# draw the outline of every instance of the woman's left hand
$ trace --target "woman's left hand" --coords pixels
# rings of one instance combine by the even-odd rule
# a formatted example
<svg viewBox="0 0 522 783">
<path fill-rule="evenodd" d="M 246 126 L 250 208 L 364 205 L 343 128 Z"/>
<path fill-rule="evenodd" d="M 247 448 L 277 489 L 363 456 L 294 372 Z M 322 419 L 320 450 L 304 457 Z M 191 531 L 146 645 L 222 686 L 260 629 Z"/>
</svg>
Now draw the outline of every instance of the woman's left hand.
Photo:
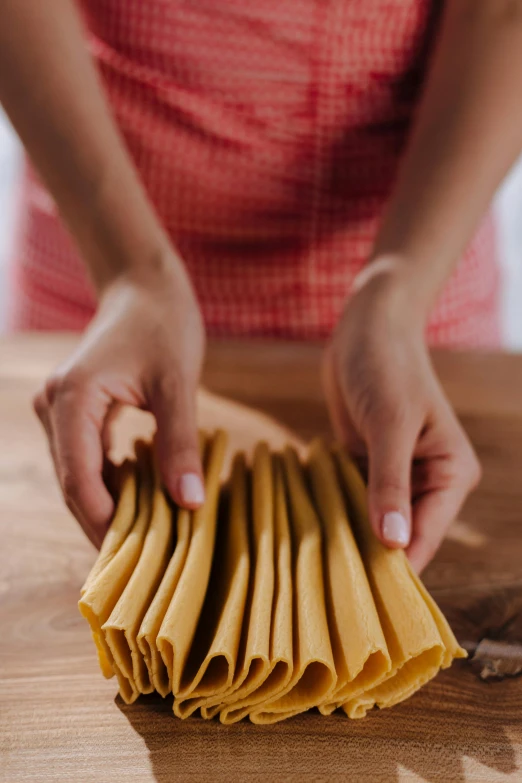
<svg viewBox="0 0 522 783">
<path fill-rule="evenodd" d="M 480 466 L 472 447 L 434 373 L 425 342 L 423 323 L 414 314 L 405 292 L 389 273 L 373 277 L 349 301 L 324 356 L 324 381 L 327 402 L 336 435 L 358 461 L 367 464 L 370 520 L 375 533 L 387 546 L 405 548 L 414 568 L 420 572 L 435 554 L 450 524 L 456 517 L 464 500 L 480 479 Z"/>
</svg>

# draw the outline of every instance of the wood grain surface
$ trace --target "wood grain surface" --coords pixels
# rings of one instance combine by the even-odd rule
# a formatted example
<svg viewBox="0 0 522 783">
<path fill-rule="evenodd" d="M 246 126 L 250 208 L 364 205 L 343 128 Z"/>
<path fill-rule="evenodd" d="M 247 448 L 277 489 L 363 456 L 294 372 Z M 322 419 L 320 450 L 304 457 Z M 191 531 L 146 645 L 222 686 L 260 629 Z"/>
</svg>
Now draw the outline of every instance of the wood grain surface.
<svg viewBox="0 0 522 783">
<path fill-rule="evenodd" d="M 30 406 L 31 396 L 46 374 L 71 348 L 74 337 L 40 335 L 6 338 L 0 345 L 0 782 L 9 783 L 48 781 L 106 782 L 119 781 L 332 781 L 391 783 L 398 781 L 522 781 L 522 678 L 520 672 L 522 638 L 522 356 L 441 353 L 435 356 L 436 367 L 482 460 L 485 477 L 423 578 L 449 619 L 458 637 L 470 652 L 470 660 L 455 664 L 406 703 L 359 721 L 307 714 L 274 726 L 255 726 L 246 722 L 229 727 L 195 718 L 182 722 L 172 717 L 170 701 L 148 696 L 129 708 L 116 696 L 116 683 L 102 679 L 87 625 L 77 611 L 78 592 L 96 554 L 62 505 L 43 438 Z M 328 424 L 320 393 L 319 346 L 236 342 L 211 345 L 205 380 L 209 388 L 266 412 L 303 437 L 327 432 Z M 208 422 L 221 417 L 242 443 L 268 430 L 271 440 L 286 436 L 272 421 L 209 398 L 201 406 Z"/>
</svg>

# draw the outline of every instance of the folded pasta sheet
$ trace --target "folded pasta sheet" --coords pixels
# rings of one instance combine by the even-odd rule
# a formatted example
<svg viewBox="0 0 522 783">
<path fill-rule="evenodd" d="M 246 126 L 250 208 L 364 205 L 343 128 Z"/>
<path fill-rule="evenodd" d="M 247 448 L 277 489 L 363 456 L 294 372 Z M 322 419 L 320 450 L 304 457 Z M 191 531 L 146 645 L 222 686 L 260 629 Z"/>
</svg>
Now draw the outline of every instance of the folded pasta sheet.
<svg viewBox="0 0 522 783">
<path fill-rule="evenodd" d="M 136 478 L 134 472 L 135 466 L 131 460 L 127 460 L 114 469 L 116 493 L 119 497 L 119 503 L 113 519 L 101 546 L 98 557 L 81 590 L 82 596 L 87 592 L 90 586 L 113 558 L 125 540 L 135 520 L 136 500 Z"/>
<path fill-rule="evenodd" d="M 292 447 L 274 455 L 265 442 L 257 445 L 250 466 L 241 452 L 233 457 L 230 479 L 220 485 L 226 449 L 226 434 L 200 435 L 206 494 L 204 505 L 194 512 L 176 508 L 166 496 L 150 445 L 136 444 L 136 460 L 128 460 L 115 471 L 119 497 L 115 515 L 97 559 L 81 591 L 80 610 L 89 622 L 104 676 L 117 675 L 121 696 L 129 704 L 141 693 L 173 694 L 174 715 L 185 719 L 199 709 L 205 719 L 216 717 L 227 725 L 248 716 L 254 723 L 274 723 L 314 707 L 326 716 L 339 707 L 351 718 L 363 717 L 374 705 L 384 709 L 404 700 L 456 658 L 465 656 L 442 614 L 400 550 L 388 550 L 375 538 L 368 520 L 365 485 L 354 464 L 340 448 L 331 449 L 320 441 L 313 442 L 304 465 Z"/>
<path fill-rule="evenodd" d="M 325 588 L 329 627 L 338 681 L 335 691 L 319 708 L 324 715 L 332 712 L 338 704 L 354 698 L 380 683 L 390 671 L 391 663 L 387 646 L 363 562 L 351 529 L 341 490 L 337 480 L 335 463 L 330 453 L 321 442 L 317 441 L 311 445 L 308 463 L 308 468 L 313 495 L 321 518 L 324 540 L 325 578 Z"/>
<path fill-rule="evenodd" d="M 169 675 L 165 664 L 157 648 L 157 638 L 161 625 L 172 600 L 184 566 L 189 546 L 191 534 L 191 521 L 190 512 L 185 509 L 178 509 L 175 518 L 175 526 L 176 530 L 174 550 L 157 591 L 152 600 L 140 627 L 137 637 L 137 643 L 146 664 L 150 680 L 155 690 L 165 697 L 169 692 Z M 200 433 L 199 442 L 199 448 L 202 461 L 205 459 L 206 437 L 204 433 Z"/>
<path fill-rule="evenodd" d="M 218 527 L 213 568 L 203 610 L 190 653 L 184 684 L 176 696 L 173 712 L 180 717 L 187 717 L 214 697 L 225 692 L 231 687 L 236 669 L 242 622 L 247 593 L 250 563 L 247 518 L 247 475 L 244 455 L 238 454 L 234 461 L 228 499 L 225 494 Z"/>
<path fill-rule="evenodd" d="M 151 504 L 151 492 L 150 465 L 147 452 L 142 445 L 138 443 L 137 450 L 138 458 L 133 471 L 123 483 L 122 492 L 112 526 L 116 528 L 111 537 L 115 540 L 119 539 L 119 529 L 128 531 L 126 537 L 112 557 L 102 549 L 93 569 L 93 575 L 87 578 L 79 604 L 82 615 L 88 620 L 97 649 L 100 666 L 104 675 L 111 678 L 117 672 L 112 655 L 102 628 L 120 597 L 139 559 L 149 520 Z"/>
<path fill-rule="evenodd" d="M 292 575 L 295 593 L 294 622 L 295 647 L 292 676 L 286 688 L 273 700 L 268 701 L 252 711 L 249 718 L 256 723 L 272 723 L 302 712 L 323 702 L 332 694 L 337 683 L 337 678 L 329 632 L 324 593 L 324 577 L 322 557 L 322 536 L 320 520 L 312 504 L 311 498 L 306 486 L 304 474 L 295 450 L 287 448 L 283 456 L 292 533 L 293 565 Z"/>
<path fill-rule="evenodd" d="M 137 643 L 137 635 L 143 619 L 159 585 L 171 553 L 172 539 L 172 523 L 170 507 L 161 485 L 158 470 L 154 468 L 147 477 L 146 502 L 144 499 L 142 514 L 148 525 L 139 559 L 126 586 L 107 620 L 102 627 L 107 643 L 112 655 L 114 668 L 118 677 L 122 696 L 127 703 L 134 701 L 140 693 L 152 693 L 153 687 L 147 666 Z M 148 500 L 148 510 L 145 504 Z"/>
<path fill-rule="evenodd" d="M 219 432 L 208 444 L 205 454 L 205 482 L 206 496 L 204 504 L 193 513 L 191 539 L 183 568 L 177 585 L 160 627 L 156 642 L 168 674 L 170 690 L 176 695 L 187 691 L 193 678 L 194 658 L 189 659 L 209 581 L 214 551 L 221 468 L 225 452 L 226 438 L 223 432 Z"/>
<path fill-rule="evenodd" d="M 391 668 L 384 681 L 364 693 L 345 701 L 341 706 L 349 717 L 363 717 L 370 708 L 376 705 L 382 708 L 391 706 L 407 698 L 435 675 L 442 668 L 448 667 L 454 658 L 466 657 L 466 653 L 458 644 L 447 622 L 433 600 L 412 570 L 403 551 L 388 549 L 376 538 L 371 529 L 367 512 L 365 486 L 354 464 L 341 450 L 337 448 L 336 453 L 340 474 L 356 533 L 391 660 Z"/>
<path fill-rule="evenodd" d="M 222 692 L 207 700 L 201 711 L 204 718 L 211 718 L 223 709 L 222 722 L 233 722 L 237 717 L 228 714 L 230 702 L 239 706 L 266 679 L 269 668 L 269 653 L 272 601 L 274 585 L 273 551 L 274 553 L 271 460 L 267 444 L 259 444 L 254 453 L 253 465 L 248 484 L 248 502 L 243 506 L 241 514 L 250 542 L 250 554 L 249 581 L 243 613 L 236 615 L 236 623 L 240 633 L 240 642 L 235 670 L 231 681 Z"/>
<path fill-rule="evenodd" d="M 292 607 L 293 609 L 291 567 L 292 569 L 290 530 L 285 496 L 282 461 L 276 455 L 273 459 L 271 477 L 259 462 L 268 458 L 266 446 L 261 453 L 257 453 L 257 460 L 254 464 L 254 472 L 257 479 L 254 483 L 254 516 L 263 508 L 267 498 L 273 506 L 273 526 L 274 590 L 270 618 L 267 617 L 269 630 L 265 637 L 270 639 L 266 674 L 259 685 L 259 678 L 252 678 L 253 685 L 240 691 L 233 691 L 221 707 L 220 718 L 222 723 L 233 723 L 247 716 L 255 706 L 272 700 L 284 691 L 289 683 L 293 672 Z M 273 491 L 266 494 L 265 482 L 273 480 Z M 253 624 L 257 624 L 255 614 L 250 613 L 249 621 Z M 266 513 L 267 519 L 271 522 L 270 514 Z M 271 545 L 272 541 L 271 536 L 267 536 Z"/>
</svg>

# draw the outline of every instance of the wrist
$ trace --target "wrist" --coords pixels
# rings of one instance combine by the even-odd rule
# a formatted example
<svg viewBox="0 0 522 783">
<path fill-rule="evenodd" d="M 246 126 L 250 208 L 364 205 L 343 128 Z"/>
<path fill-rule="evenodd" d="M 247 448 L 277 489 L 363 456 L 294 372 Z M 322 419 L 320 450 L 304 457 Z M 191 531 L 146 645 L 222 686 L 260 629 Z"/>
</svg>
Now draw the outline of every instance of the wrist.
<svg viewBox="0 0 522 783">
<path fill-rule="evenodd" d="M 88 197 L 75 209 L 73 230 L 99 296 L 103 296 L 106 289 L 121 279 L 154 285 L 155 281 L 168 280 L 177 274 L 181 279 L 186 273 L 181 259 L 176 253 L 134 169 L 117 158 L 113 164 L 107 166 L 100 174 Z"/>
<path fill-rule="evenodd" d="M 427 279 L 404 257 L 394 254 L 382 254 L 372 258 L 354 279 L 352 299 L 364 300 L 366 306 L 373 310 L 379 309 L 397 321 L 415 329 L 424 330 L 436 293 L 432 290 Z"/>
<path fill-rule="evenodd" d="M 188 307 L 193 306 L 199 309 L 196 295 L 181 258 L 176 254 L 172 247 L 153 249 L 149 256 L 142 257 L 138 264 L 130 260 L 122 265 L 119 269 L 106 277 L 98 289 L 100 302 L 108 298 L 114 291 L 127 290 L 133 290 L 159 303 L 164 301 L 170 303 L 183 301 Z"/>
<path fill-rule="evenodd" d="M 95 283 L 98 301 L 105 299 L 110 291 L 123 288 L 132 288 L 160 296 L 178 289 L 186 293 L 191 293 L 191 285 L 181 260 L 170 247 L 152 246 L 148 251 L 143 250 L 141 256 L 136 258 L 132 256 L 121 256 L 115 261 L 113 256 L 110 263 L 104 264 L 102 269 L 98 271 Z"/>
</svg>

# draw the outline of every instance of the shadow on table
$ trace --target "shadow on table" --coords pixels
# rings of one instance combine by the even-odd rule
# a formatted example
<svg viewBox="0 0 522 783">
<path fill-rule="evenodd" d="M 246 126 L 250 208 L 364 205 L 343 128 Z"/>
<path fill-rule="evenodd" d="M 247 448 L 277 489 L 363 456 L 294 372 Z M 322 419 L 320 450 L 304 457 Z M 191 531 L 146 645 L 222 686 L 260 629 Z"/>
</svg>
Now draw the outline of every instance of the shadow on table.
<svg viewBox="0 0 522 783">
<path fill-rule="evenodd" d="M 182 722 L 172 716 L 172 699 L 161 699 L 157 694 L 142 698 L 130 707 L 117 697 L 116 704 L 147 745 L 155 778 L 160 783 L 191 780 L 202 781 L 314 781 L 348 780 L 360 783 L 394 783 L 405 778 L 406 769 L 428 782 L 464 783 L 478 763 L 507 776 L 518 769 L 515 753 L 502 722 L 503 683 L 485 685 L 482 699 L 477 703 L 473 675 L 461 665 L 444 674 L 405 704 L 388 711 L 376 711 L 363 721 L 350 721 L 340 713 L 326 719 L 318 714 L 308 713 L 272 726 L 256 726 L 246 721 L 230 726 L 194 717 Z M 470 691 L 461 699 L 464 681 Z M 464 757 L 468 758 L 468 775 L 463 764 Z M 510 708 L 505 723 L 510 724 Z"/>
</svg>

